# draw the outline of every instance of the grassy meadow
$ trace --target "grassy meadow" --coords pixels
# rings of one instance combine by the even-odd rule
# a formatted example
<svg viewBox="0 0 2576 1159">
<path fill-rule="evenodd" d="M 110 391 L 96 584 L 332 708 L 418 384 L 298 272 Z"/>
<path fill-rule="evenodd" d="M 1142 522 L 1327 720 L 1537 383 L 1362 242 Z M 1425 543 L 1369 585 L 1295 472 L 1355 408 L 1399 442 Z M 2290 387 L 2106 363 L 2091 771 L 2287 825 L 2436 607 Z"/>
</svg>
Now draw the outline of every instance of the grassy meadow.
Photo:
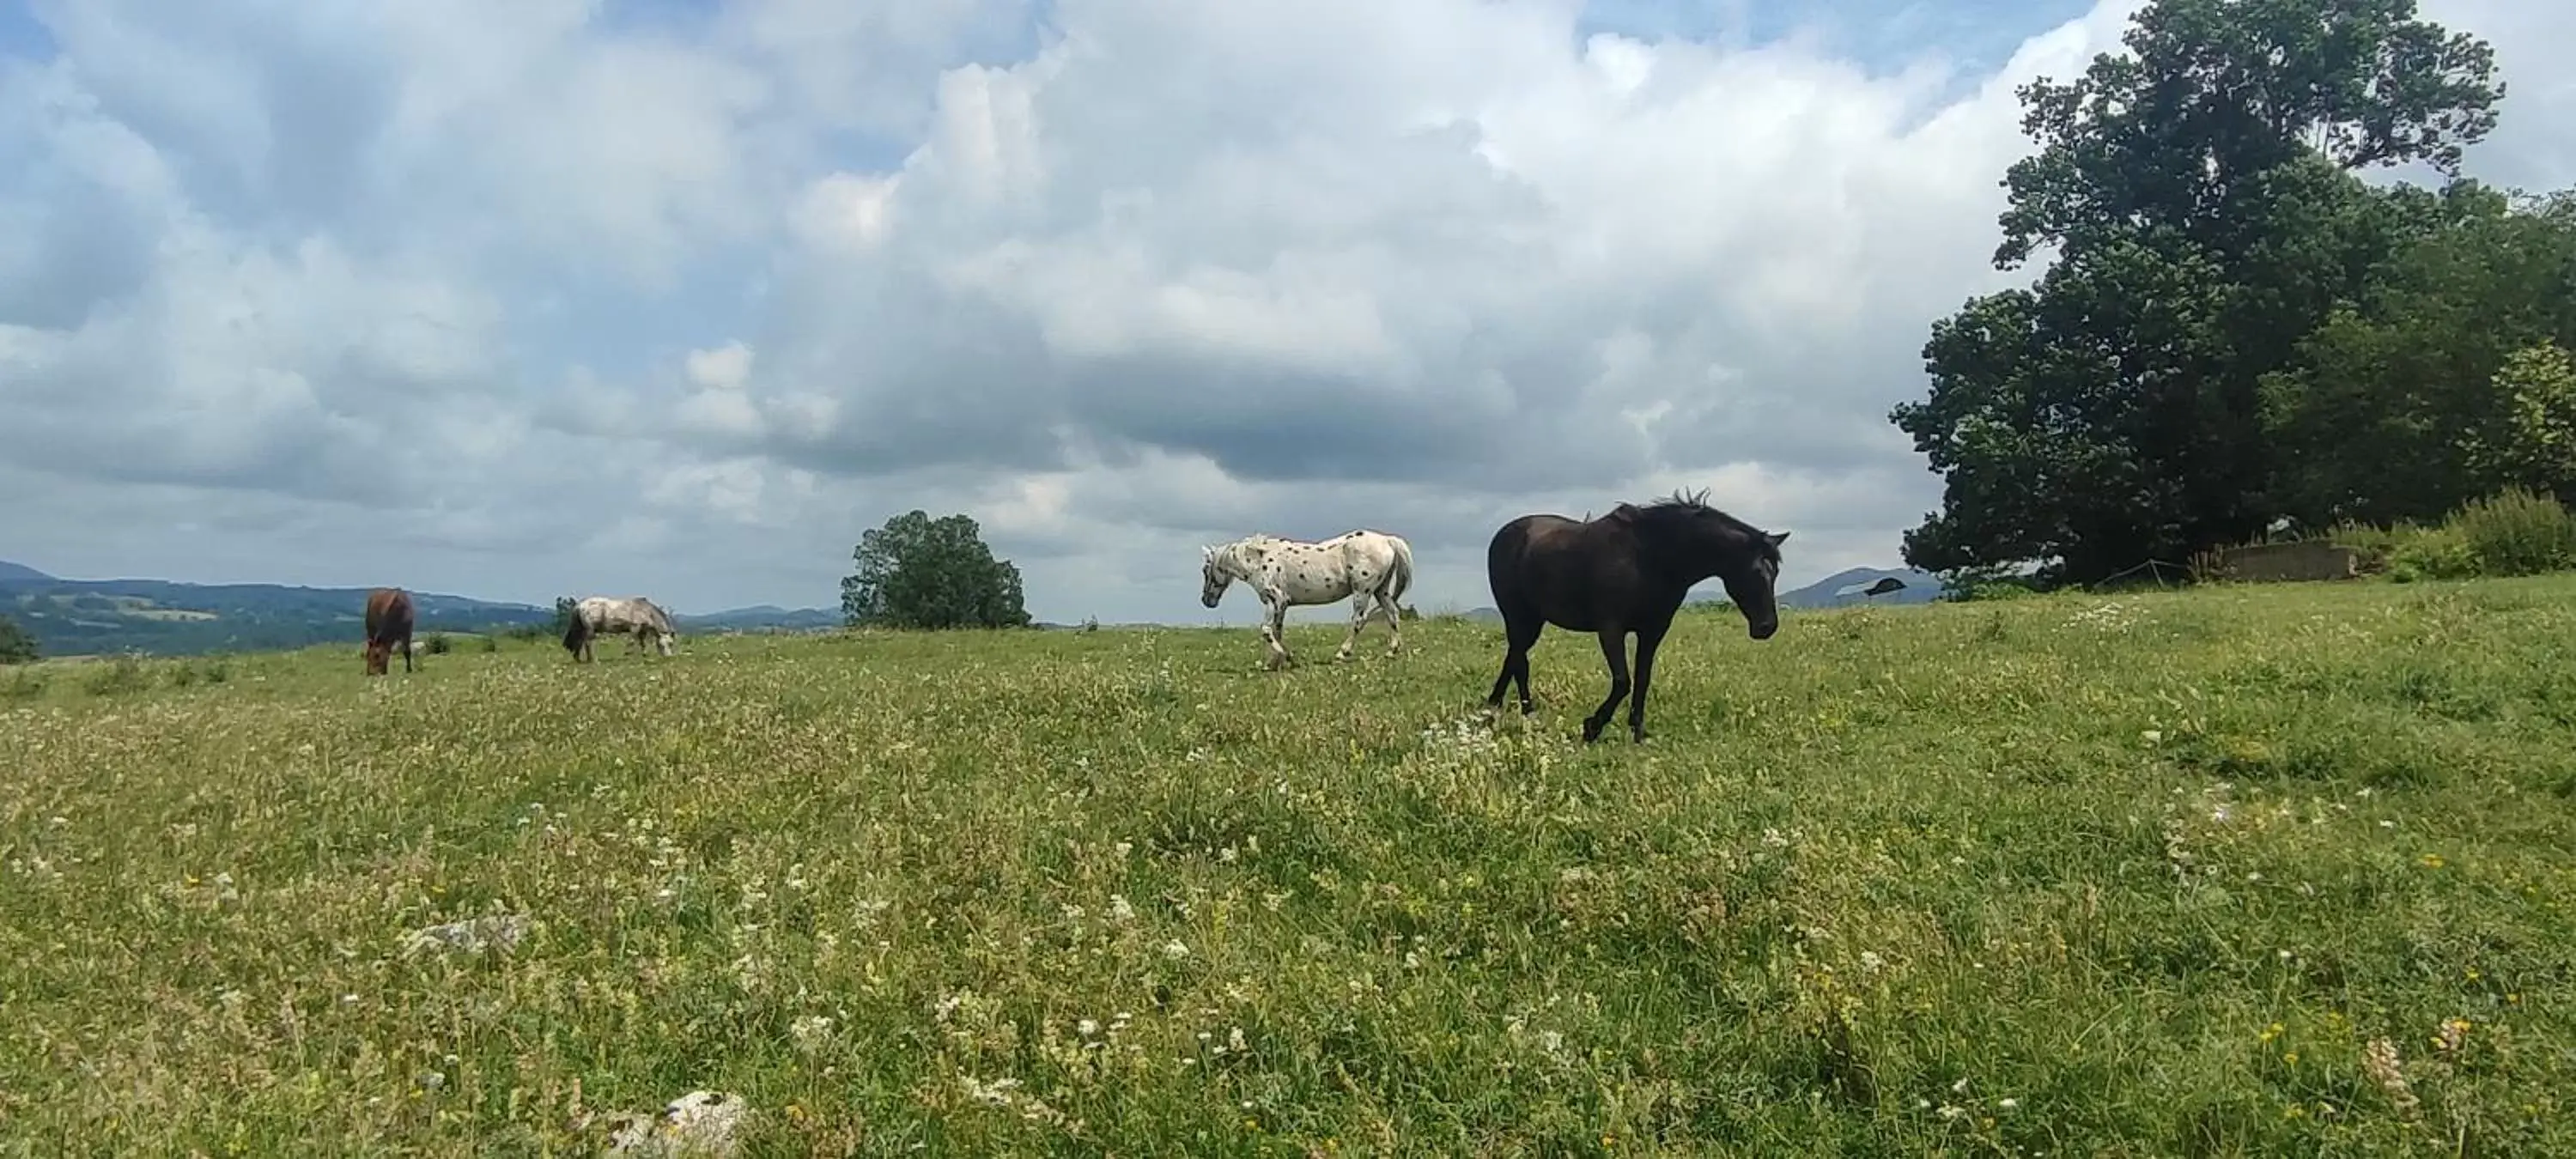
<svg viewBox="0 0 2576 1159">
<path fill-rule="evenodd" d="M 1797 613 L 1758 645 L 1731 614 L 1688 616 L 1661 653 L 1646 745 L 1574 742 L 1605 681 L 1594 643 L 1552 630 L 1532 656 L 1539 716 L 1482 722 L 1501 631 L 1450 619 L 1411 624 L 1397 659 L 1373 626 L 1352 664 L 1331 664 L 1338 617 L 1305 611 L 1290 633 L 1304 667 L 1269 675 L 1252 629 L 683 639 L 677 658 L 638 658 L 613 639 L 582 669 L 552 645 L 471 646 L 369 682 L 353 642 L 284 655 L 0 670 L 0 1153 L 35 1155 L 597 1154 L 613 1112 L 647 1112 L 694 1088 L 740 1099 L 748 1154 L 2576 1155 L 2576 578 L 2285 586 Z M 475 918 L 517 919 L 508 947 L 413 946 L 414 931 Z"/>
</svg>

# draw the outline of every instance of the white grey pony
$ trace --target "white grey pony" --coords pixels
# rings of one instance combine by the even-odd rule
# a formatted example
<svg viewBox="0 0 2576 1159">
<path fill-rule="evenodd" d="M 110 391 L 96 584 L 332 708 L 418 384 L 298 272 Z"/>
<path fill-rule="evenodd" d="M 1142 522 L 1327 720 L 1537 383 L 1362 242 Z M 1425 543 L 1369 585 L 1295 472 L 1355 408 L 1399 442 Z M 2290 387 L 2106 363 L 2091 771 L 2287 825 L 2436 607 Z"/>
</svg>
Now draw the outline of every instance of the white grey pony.
<svg viewBox="0 0 2576 1159">
<path fill-rule="evenodd" d="M 642 650 L 649 635 L 662 656 L 672 656 L 677 633 L 667 613 L 643 597 L 615 597 L 591 596 L 578 601 L 562 642 L 577 663 L 593 659 L 591 644 L 594 637 L 601 634 L 621 634 L 629 636 L 631 649 Z"/>
<path fill-rule="evenodd" d="M 1290 606 L 1327 604 L 1348 597 L 1353 601 L 1350 627 L 1335 660 L 1347 661 L 1372 610 L 1382 613 L 1391 633 L 1389 656 L 1401 649 L 1401 616 L 1397 601 L 1408 590 L 1413 577 L 1413 556 L 1405 539 L 1389 534 L 1362 528 L 1319 542 L 1303 542 L 1258 533 L 1221 545 L 1203 547 L 1202 604 L 1215 609 L 1231 581 L 1240 580 L 1253 590 L 1264 608 L 1260 631 L 1268 650 L 1267 668 L 1295 663 L 1282 638 L 1285 613 Z"/>
</svg>

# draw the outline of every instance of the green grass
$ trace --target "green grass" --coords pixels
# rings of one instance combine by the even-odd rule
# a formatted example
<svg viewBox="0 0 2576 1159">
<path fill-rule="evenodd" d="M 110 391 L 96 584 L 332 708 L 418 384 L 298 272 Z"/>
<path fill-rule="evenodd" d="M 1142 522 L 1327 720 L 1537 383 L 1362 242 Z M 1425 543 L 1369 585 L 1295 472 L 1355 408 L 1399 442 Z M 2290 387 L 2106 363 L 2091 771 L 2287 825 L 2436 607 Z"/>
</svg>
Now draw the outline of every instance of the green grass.
<svg viewBox="0 0 2576 1159">
<path fill-rule="evenodd" d="M 2311 585 L 1798 614 L 1760 645 L 1732 617 L 1688 617 L 1662 651 L 1647 746 L 1572 741 L 1604 682 L 1592 642 L 1552 631 L 1534 655 L 1538 718 L 1475 719 L 1501 653 L 1498 629 L 1448 620 L 1408 624 L 1407 655 L 1329 663 L 1340 625 L 1318 616 L 1290 629 L 1304 668 L 1266 675 L 1252 630 L 692 639 L 669 661 L 609 649 L 580 669 L 549 645 L 460 651 L 367 681 L 354 644 L 219 662 L 34 665 L 0 705 L 0 1151 L 37 1155 L 595 1154 L 598 1112 L 648 1109 L 695 1087 L 737 1093 L 755 1109 L 749 1144 L 762 1154 L 2231 1154 L 2576 1154 L 2576 801 L 2576 579 Z M 478 956 L 403 953 L 414 929 L 495 913 L 534 919 L 517 948 Z M 2393 1044 L 2404 1093 L 2372 1077 L 2365 1049 Z"/>
</svg>

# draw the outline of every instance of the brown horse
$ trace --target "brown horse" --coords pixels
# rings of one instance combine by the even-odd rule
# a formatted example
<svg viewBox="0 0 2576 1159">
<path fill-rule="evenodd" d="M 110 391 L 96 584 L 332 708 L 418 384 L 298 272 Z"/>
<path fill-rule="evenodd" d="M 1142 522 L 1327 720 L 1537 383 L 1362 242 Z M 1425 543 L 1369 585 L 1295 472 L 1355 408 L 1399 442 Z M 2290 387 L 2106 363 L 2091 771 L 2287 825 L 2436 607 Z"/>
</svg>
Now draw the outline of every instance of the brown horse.
<svg viewBox="0 0 2576 1159">
<path fill-rule="evenodd" d="M 410 596 L 400 588 L 379 588 L 370 592 L 365 609 L 366 644 L 363 652 L 367 675 L 388 674 L 390 653 L 396 646 L 401 648 L 407 674 L 415 670 L 411 642 L 414 625 L 414 610 Z"/>
<path fill-rule="evenodd" d="M 1706 504 L 1704 492 L 1697 496 L 1676 495 L 1641 508 L 1624 503 L 1600 518 L 1581 522 L 1555 514 L 1523 515 L 1501 526 L 1488 545 L 1488 581 L 1505 626 L 1508 647 L 1501 672 L 1489 693 L 1488 708 L 1499 710 L 1508 684 L 1516 684 L 1523 714 L 1535 711 L 1529 688 L 1529 651 L 1547 625 L 1598 635 L 1611 678 L 1608 696 L 1584 722 L 1583 741 L 1595 742 L 1630 689 L 1625 636 L 1638 636 L 1633 697 L 1627 716 L 1633 742 L 1647 739 L 1643 723 L 1655 652 L 1691 586 L 1718 576 L 1756 641 L 1771 638 L 1778 626 L 1774 589 L 1787 533 L 1767 533 Z"/>
</svg>

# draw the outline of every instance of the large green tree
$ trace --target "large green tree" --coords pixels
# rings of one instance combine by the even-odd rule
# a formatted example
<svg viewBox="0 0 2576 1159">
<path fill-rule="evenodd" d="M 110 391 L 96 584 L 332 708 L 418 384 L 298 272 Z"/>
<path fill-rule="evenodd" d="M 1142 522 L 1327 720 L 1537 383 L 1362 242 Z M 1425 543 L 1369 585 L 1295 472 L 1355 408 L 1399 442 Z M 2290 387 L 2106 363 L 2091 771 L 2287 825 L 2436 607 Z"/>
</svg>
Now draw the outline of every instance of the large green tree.
<svg viewBox="0 0 2576 1159">
<path fill-rule="evenodd" d="M 978 524 L 963 513 L 934 519 L 918 508 L 865 533 L 853 553 L 856 572 L 842 580 L 842 610 L 850 625 L 932 629 L 967 627 L 1019 627 L 1028 625 L 1019 570 L 1010 562 L 997 559 L 982 541 Z"/>
<path fill-rule="evenodd" d="M 2261 380 L 2293 359 L 2301 339 L 2362 286 L 2393 243 L 2432 225 L 2431 197 L 2418 190 L 2377 193 L 2352 175 L 2362 167 L 2420 162 L 2454 174 L 2462 147 L 2487 133 L 2500 95 L 2487 45 L 2415 19 L 2412 0 L 2158 0 L 2137 14 L 2123 54 L 2101 54 L 2076 81 L 2039 80 L 2018 91 L 2037 152 L 2010 167 L 1996 267 L 2010 270 L 2052 248 L 2056 261 L 2032 286 L 1978 298 L 1935 326 L 1923 352 L 1932 382 L 1928 397 L 1890 413 L 1946 482 L 1943 507 L 1904 539 L 1909 563 L 1940 572 L 2041 561 L 2061 578 L 2082 581 L 2255 533 L 2274 513 Z"/>
</svg>

